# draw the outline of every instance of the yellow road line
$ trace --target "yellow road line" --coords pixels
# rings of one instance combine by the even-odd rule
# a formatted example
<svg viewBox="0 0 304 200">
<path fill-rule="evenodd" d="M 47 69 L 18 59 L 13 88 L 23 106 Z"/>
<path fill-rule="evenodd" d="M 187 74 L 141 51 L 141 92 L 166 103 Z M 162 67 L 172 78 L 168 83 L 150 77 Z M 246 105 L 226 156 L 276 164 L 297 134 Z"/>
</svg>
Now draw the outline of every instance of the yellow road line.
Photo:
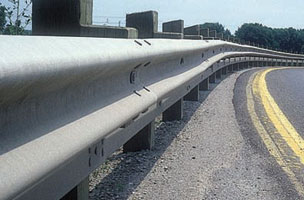
<svg viewBox="0 0 304 200">
<path fill-rule="evenodd" d="M 268 117 L 271 121 L 278 132 L 295 154 L 297 156 L 298 156 L 302 164 L 304 164 L 304 140 L 299 134 L 283 113 L 269 92 L 267 86 L 265 78 L 268 73 L 274 70 L 278 70 L 278 68 L 273 69 L 269 69 L 262 72 L 258 74 L 254 81 L 253 86 L 253 91 L 254 95 L 260 96 L 263 105 Z"/>
<path fill-rule="evenodd" d="M 288 166 L 275 143 L 265 129 L 262 123 L 259 119 L 258 116 L 255 111 L 254 99 L 251 88 L 252 88 L 253 81 L 253 77 L 251 77 L 248 84 L 246 88 L 247 104 L 247 108 L 250 115 L 252 121 L 257 131 L 269 152 L 275 159 L 276 161 L 287 175 L 289 179 L 294 186 L 298 193 L 303 199 L 304 197 L 304 189 L 302 184 L 298 180 L 293 172 Z"/>
</svg>

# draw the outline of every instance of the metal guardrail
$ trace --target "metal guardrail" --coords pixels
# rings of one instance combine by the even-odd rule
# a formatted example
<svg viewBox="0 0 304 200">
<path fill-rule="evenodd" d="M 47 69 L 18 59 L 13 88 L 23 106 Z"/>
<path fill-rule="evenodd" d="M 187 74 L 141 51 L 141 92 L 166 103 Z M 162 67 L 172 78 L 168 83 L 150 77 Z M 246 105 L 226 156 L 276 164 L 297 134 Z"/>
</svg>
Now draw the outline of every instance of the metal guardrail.
<svg viewBox="0 0 304 200">
<path fill-rule="evenodd" d="M 304 56 L 273 51 L 216 40 L 176 40 L 154 39 L 141 40 L 62 37 L 38 37 L 0 36 L 0 162 L 0 199 L 57 199 L 62 197 L 86 177 L 109 156 L 159 115 L 188 93 L 200 83 L 223 69 L 233 71 L 235 66 L 250 67 L 294 64 L 298 66 L 304 66 Z"/>
</svg>

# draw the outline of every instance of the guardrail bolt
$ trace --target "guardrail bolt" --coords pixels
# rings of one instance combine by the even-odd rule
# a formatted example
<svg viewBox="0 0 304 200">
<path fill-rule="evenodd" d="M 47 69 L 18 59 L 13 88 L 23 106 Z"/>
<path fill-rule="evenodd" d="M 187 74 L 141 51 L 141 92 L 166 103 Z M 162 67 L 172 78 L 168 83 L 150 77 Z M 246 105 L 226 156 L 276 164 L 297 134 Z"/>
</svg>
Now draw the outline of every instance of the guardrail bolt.
<svg viewBox="0 0 304 200">
<path fill-rule="evenodd" d="M 136 71 L 132 71 L 130 75 L 130 83 L 133 84 L 135 83 L 136 75 L 137 75 Z"/>
</svg>

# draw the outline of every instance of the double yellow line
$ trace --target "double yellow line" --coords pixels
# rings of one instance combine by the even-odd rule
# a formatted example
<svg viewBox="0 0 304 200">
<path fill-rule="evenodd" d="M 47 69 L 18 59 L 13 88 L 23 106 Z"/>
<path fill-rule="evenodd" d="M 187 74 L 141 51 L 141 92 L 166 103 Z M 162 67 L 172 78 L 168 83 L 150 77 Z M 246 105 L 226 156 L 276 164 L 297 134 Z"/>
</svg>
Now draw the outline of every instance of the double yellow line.
<svg viewBox="0 0 304 200">
<path fill-rule="evenodd" d="M 296 130 L 281 110 L 269 92 L 267 87 L 266 80 L 266 76 L 269 72 L 280 69 L 278 67 L 273 69 L 268 69 L 257 73 L 254 78 L 252 76 L 246 89 L 247 101 L 247 107 L 252 121 L 256 129 L 266 146 L 271 155 L 275 158 L 277 162 L 282 168 L 288 176 L 290 180 L 294 185 L 300 196 L 304 198 L 304 188 L 302 183 L 298 181 L 295 174 L 291 169 L 291 163 L 289 163 L 285 160 L 283 155 L 286 155 L 286 149 L 282 143 L 275 140 L 272 136 L 274 134 L 278 134 L 286 143 L 290 148 L 294 154 L 299 159 L 302 164 L 304 164 L 304 141 L 302 137 L 298 134 Z M 260 120 L 256 112 L 254 99 L 258 101 L 262 104 L 265 111 L 269 120 L 276 130 L 275 133 L 270 134 L 266 129 L 263 123 L 267 123 L 267 120 Z"/>
</svg>

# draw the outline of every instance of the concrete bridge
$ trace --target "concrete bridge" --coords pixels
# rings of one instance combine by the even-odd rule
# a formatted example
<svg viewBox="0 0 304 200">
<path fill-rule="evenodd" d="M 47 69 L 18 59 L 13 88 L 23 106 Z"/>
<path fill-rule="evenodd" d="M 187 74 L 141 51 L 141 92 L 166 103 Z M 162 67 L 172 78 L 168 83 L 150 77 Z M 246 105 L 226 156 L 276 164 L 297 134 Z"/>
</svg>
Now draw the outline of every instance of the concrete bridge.
<svg viewBox="0 0 304 200">
<path fill-rule="evenodd" d="M 33 36 L 0 36 L 0 48 L 2 53 L 0 63 L 0 199 L 88 199 L 88 176 L 119 148 L 123 147 L 123 152 L 130 152 L 153 149 L 155 134 L 155 118 L 161 116 L 163 122 L 183 120 L 184 114 L 184 102 L 199 102 L 201 91 L 208 91 L 210 86 L 228 74 L 242 70 L 255 69 L 248 74 L 237 83 L 247 94 L 245 101 L 241 101 L 244 96 L 234 99 L 236 105 L 249 105 L 245 108 L 237 109 L 236 113 L 249 113 L 246 119 L 253 122 L 246 130 L 256 129 L 261 140 L 277 163 L 289 179 L 291 187 L 296 188 L 294 194 L 303 197 L 301 180 L 297 180 L 297 174 L 302 165 L 302 139 L 295 129 L 301 126 L 299 115 L 287 111 L 295 109 L 289 102 L 301 109 L 303 105 L 296 99 L 302 99 L 302 94 L 289 95 L 290 100 L 275 86 L 279 85 L 283 92 L 293 90 L 291 86 L 295 85 L 300 88 L 302 83 L 300 66 L 304 66 L 304 55 L 281 52 L 249 45 L 232 38 L 224 38 L 223 34 L 213 30 L 201 29 L 199 25 L 184 28 L 184 20 L 179 20 L 163 23 L 163 32 L 158 32 L 158 15 L 156 11 L 127 14 L 126 19 L 126 28 L 99 26 L 92 25 L 92 0 L 62 1 L 33 1 Z M 288 113 L 294 121 L 290 123 L 283 113 Z M 284 70 L 272 71 L 275 67 L 289 67 Z M 287 162 L 291 157 L 298 161 Z M 260 71 L 261 67 L 267 67 L 266 71 Z M 277 76 L 281 82 L 272 77 Z M 294 171 L 295 164 L 299 167 Z"/>
</svg>

